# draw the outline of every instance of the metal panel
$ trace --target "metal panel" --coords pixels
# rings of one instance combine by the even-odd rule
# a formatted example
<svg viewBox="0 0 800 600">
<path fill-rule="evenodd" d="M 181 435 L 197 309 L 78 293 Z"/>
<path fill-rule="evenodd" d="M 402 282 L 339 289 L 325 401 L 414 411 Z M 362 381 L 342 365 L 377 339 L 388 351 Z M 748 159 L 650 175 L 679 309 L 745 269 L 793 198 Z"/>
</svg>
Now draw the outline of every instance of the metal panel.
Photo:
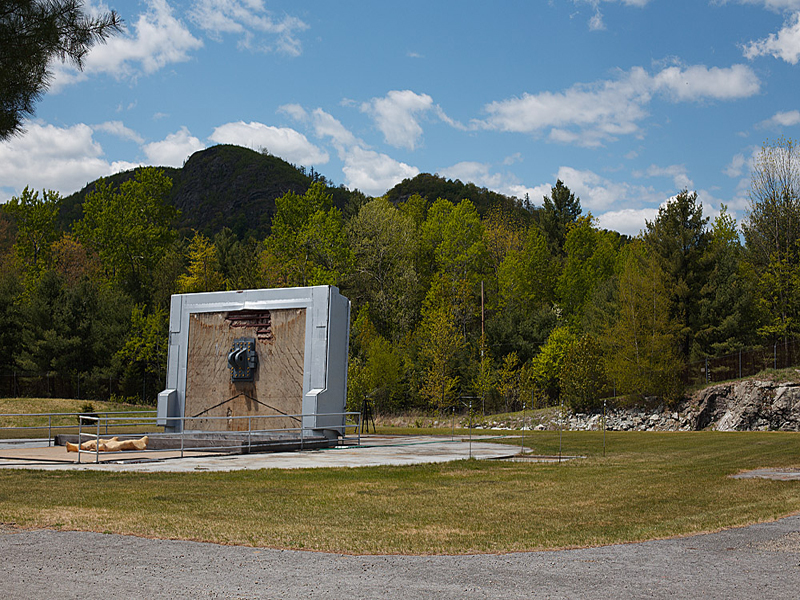
<svg viewBox="0 0 800 600">
<path fill-rule="evenodd" d="M 283 309 L 305 309 L 305 351 L 302 357 L 302 393 L 298 399 L 305 417 L 302 427 L 311 431 L 330 426 L 339 426 L 340 416 L 335 423 L 320 420 L 316 415 L 320 412 L 343 412 L 346 404 L 347 360 L 350 302 L 333 286 L 317 286 L 305 288 L 284 288 L 176 295 L 172 297 L 170 316 L 170 331 L 167 388 L 176 392 L 175 409 L 169 409 L 169 416 L 183 416 L 186 409 L 187 373 L 190 315 L 204 313 L 228 313 L 236 311 L 273 311 Z"/>
</svg>

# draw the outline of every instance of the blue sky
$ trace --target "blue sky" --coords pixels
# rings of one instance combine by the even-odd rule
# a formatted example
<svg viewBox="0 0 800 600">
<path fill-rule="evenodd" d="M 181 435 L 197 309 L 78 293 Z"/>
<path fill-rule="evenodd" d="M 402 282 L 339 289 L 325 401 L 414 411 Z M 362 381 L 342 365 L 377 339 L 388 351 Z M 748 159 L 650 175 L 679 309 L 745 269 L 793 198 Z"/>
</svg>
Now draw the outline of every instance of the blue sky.
<svg viewBox="0 0 800 600">
<path fill-rule="evenodd" d="M 271 152 L 293 163 L 314 168 L 336 183 L 378 196 L 403 179 L 427 171 L 540 202 L 559 177 L 580 197 L 585 212 L 590 211 L 604 227 L 635 235 L 663 202 L 684 188 L 695 191 L 712 217 L 724 202 L 740 221 L 745 216 L 752 159 L 766 140 L 800 133 L 800 0 L 575 0 L 420 2 L 217 0 L 145 0 L 115 3 L 86 2 L 89 9 L 114 8 L 125 20 L 125 32 L 90 52 L 84 72 L 57 63 L 52 89 L 39 104 L 24 134 L 0 144 L 0 202 L 27 186 L 70 194 L 96 178 L 141 164 L 180 166 L 192 152 L 219 143 L 233 143 Z"/>
</svg>

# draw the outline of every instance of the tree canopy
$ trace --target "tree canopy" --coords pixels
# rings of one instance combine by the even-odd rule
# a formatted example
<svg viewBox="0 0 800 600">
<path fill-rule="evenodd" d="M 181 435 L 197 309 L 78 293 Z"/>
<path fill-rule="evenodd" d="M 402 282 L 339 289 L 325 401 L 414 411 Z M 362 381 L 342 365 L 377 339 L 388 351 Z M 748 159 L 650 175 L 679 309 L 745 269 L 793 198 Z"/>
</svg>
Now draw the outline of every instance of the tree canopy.
<svg viewBox="0 0 800 600">
<path fill-rule="evenodd" d="M 96 17 L 88 16 L 81 0 L 1 0 L 0 5 L 0 141 L 21 131 L 24 119 L 33 115 L 35 104 L 47 90 L 52 78 L 51 64 L 55 60 L 68 61 L 81 69 L 86 55 L 92 47 L 120 30 L 122 21 L 113 10 Z"/>
</svg>

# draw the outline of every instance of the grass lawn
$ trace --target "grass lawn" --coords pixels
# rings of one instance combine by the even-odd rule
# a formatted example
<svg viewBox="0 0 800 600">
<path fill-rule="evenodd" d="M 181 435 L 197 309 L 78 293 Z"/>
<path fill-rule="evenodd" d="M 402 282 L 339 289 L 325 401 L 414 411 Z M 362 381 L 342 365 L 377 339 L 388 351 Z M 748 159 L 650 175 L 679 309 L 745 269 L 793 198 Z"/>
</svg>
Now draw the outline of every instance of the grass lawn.
<svg viewBox="0 0 800 600">
<path fill-rule="evenodd" d="M 0 470 L 0 522 L 22 526 L 85 530 L 261 546 L 353 553 L 451 553 L 498 552 L 573 547 L 635 541 L 696 533 L 772 519 L 800 511 L 800 481 L 734 480 L 727 475 L 757 467 L 800 467 L 800 434 L 764 432 L 730 433 L 706 432 L 607 432 L 607 454 L 603 457 L 602 432 L 564 432 L 564 454 L 584 454 L 588 458 L 555 465 L 490 461 L 462 461 L 440 465 L 176 474 L 146 474 L 57 471 Z M 558 454 L 559 432 L 526 432 L 526 445 L 541 454 Z"/>
</svg>

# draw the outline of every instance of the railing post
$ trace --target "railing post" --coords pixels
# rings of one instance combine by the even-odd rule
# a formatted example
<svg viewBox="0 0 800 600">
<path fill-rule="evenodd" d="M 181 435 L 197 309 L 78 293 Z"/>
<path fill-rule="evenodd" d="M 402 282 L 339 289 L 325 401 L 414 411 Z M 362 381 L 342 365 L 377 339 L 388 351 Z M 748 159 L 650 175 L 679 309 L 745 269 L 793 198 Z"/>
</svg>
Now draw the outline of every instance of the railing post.
<svg viewBox="0 0 800 600">
<path fill-rule="evenodd" d="M 99 465 L 99 457 L 100 435 L 100 422 L 99 415 L 96 419 L 96 430 L 97 434 L 96 439 L 96 452 L 95 450 L 96 458 L 95 463 Z"/>
<path fill-rule="evenodd" d="M 80 464 L 81 462 L 81 450 L 82 428 L 82 420 L 79 416 L 79 430 L 77 444 L 78 442 L 78 458 L 77 463 Z"/>
<path fill-rule="evenodd" d="M 52 436 L 52 415 L 48 415 L 48 447 L 52 446 L 51 442 Z"/>
</svg>

